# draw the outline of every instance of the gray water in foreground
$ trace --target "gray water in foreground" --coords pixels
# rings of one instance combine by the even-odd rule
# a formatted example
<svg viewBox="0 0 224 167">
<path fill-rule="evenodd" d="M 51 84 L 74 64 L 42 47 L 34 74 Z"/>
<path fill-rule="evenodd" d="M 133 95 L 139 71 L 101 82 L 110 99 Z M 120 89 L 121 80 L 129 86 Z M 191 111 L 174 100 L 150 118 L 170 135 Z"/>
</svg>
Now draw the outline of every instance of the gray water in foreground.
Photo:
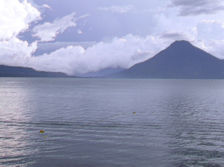
<svg viewBox="0 0 224 167">
<path fill-rule="evenodd" d="M 81 79 L 14 78 L 0 78 L 0 167 L 7 167 L 129 167 L 219 167 L 224 166 L 224 81 L 220 80 L 157 80 Z M 40 130 L 44 130 L 45 134 L 40 134 Z"/>
</svg>

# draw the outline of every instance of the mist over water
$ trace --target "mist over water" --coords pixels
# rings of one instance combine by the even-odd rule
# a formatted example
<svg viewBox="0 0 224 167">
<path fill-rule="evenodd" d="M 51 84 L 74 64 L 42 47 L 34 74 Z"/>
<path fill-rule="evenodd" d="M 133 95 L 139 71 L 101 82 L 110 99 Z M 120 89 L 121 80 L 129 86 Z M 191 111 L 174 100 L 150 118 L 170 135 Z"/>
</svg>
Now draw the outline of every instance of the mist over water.
<svg viewBox="0 0 224 167">
<path fill-rule="evenodd" d="M 81 166 L 90 167 L 150 167 L 161 167 L 216 166 L 224 166 L 224 81 L 220 80 L 164 80 L 100 79 L 69 79 L 25 78 L 0 78 L 0 167 L 18 166 L 27 167 L 77 167 Z M 45 134 L 40 134 L 40 130 L 44 130 Z"/>
</svg>

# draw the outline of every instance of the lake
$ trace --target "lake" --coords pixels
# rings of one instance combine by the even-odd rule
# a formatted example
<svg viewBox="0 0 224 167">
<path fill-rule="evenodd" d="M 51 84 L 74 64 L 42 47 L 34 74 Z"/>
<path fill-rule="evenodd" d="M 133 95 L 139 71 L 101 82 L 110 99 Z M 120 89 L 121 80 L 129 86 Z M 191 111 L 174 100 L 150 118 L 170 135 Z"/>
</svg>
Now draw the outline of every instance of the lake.
<svg viewBox="0 0 224 167">
<path fill-rule="evenodd" d="M 30 78 L 0 78 L 0 167 L 7 167 L 129 167 L 219 167 L 224 166 L 224 80 L 161 80 L 139 79 L 96 79 Z"/>
</svg>

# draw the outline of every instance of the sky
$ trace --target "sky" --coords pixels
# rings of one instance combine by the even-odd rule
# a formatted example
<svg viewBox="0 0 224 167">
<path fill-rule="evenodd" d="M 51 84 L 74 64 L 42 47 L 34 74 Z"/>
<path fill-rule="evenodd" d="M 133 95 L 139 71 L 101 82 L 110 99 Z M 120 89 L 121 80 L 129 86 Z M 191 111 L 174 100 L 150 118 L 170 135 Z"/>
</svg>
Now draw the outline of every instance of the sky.
<svg viewBox="0 0 224 167">
<path fill-rule="evenodd" d="M 135 64 L 146 60 L 167 47 L 173 42 L 177 40 L 188 40 L 193 44 L 221 59 L 224 59 L 224 0 L 121 0 L 44 0 L 0 0 L 0 64 L 14 66 L 20 66 L 29 67 L 42 71 L 63 72 L 70 75 L 79 75 L 84 73 L 93 72 L 109 68 L 129 68 Z"/>
</svg>

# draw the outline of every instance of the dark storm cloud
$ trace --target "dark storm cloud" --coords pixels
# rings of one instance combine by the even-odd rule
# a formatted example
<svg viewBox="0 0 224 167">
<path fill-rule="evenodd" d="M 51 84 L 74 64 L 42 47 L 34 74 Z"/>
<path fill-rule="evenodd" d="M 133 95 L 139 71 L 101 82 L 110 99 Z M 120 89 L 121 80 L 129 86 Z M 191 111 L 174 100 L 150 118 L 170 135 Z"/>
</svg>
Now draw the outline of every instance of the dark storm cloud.
<svg viewBox="0 0 224 167">
<path fill-rule="evenodd" d="M 213 14 L 220 11 L 224 10 L 223 0 L 170 0 L 172 1 L 172 5 L 171 6 L 179 7 L 180 9 L 180 15 L 183 16 L 193 15 L 208 14 Z"/>
</svg>

